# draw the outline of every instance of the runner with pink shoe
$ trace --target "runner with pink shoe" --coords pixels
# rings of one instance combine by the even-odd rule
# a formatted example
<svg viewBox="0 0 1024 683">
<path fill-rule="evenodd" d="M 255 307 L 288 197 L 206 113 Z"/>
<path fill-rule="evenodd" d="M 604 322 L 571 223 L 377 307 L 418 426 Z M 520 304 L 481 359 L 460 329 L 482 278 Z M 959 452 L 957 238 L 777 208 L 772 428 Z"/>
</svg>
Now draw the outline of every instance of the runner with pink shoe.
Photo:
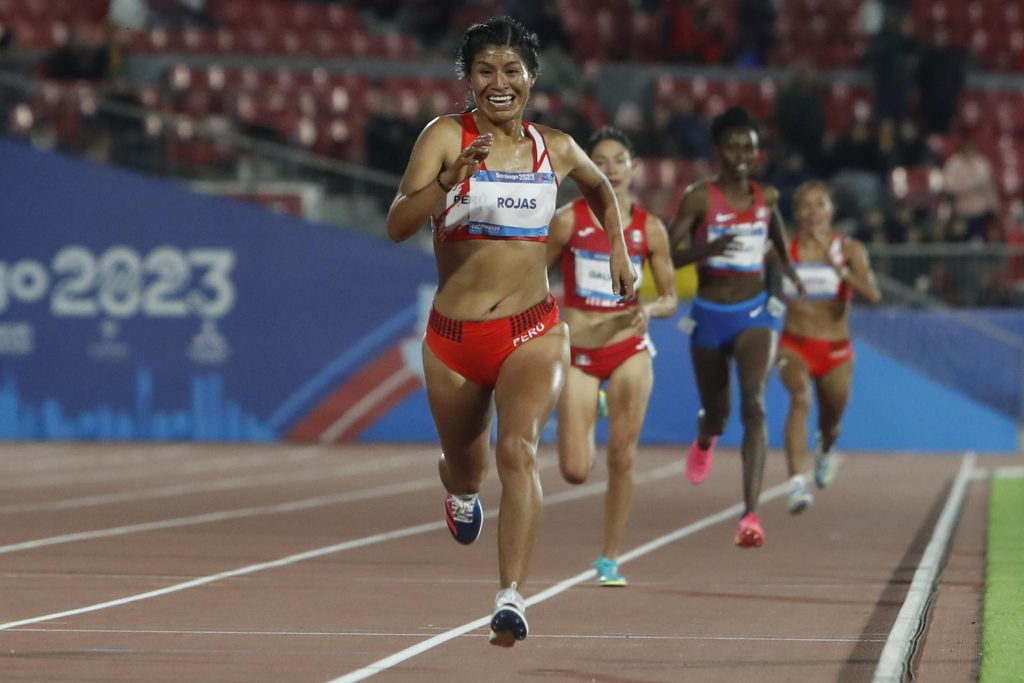
<svg viewBox="0 0 1024 683">
<path fill-rule="evenodd" d="M 697 418 L 697 434 L 686 457 L 686 476 L 693 485 L 703 482 L 711 470 L 714 445 L 725 428 L 730 411 L 731 360 L 735 361 L 740 387 L 740 414 L 743 427 L 742 447 L 744 511 L 734 540 L 741 548 L 762 546 L 765 535 L 756 513 L 762 483 L 767 441 L 764 394 L 784 310 L 782 303 L 768 294 L 765 275 L 765 256 L 773 247 L 783 271 L 801 295 L 804 289 L 790 260 L 784 225 L 777 209 L 779 191 L 751 180 L 758 154 L 758 127 L 747 110 L 733 106 L 712 121 L 711 136 L 720 171 L 714 180 L 692 184 L 686 191 L 670 232 L 675 267 L 698 263 L 698 290 L 684 328 L 691 334 L 691 357 L 702 408 Z"/>
</svg>

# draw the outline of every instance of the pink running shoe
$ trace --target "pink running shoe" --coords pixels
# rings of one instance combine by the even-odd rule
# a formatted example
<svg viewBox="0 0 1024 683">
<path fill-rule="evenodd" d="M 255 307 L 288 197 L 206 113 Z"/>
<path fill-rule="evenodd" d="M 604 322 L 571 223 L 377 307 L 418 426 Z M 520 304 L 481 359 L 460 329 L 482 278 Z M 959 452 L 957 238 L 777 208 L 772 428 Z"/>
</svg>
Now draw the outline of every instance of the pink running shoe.
<svg viewBox="0 0 1024 683">
<path fill-rule="evenodd" d="M 686 475 L 688 479 L 692 484 L 697 485 L 703 482 L 710 471 L 712 463 L 712 454 L 718 438 L 717 436 L 712 436 L 710 444 L 706 450 L 700 449 L 696 437 L 691 445 L 686 458 Z"/>
<path fill-rule="evenodd" d="M 734 541 L 735 544 L 741 547 L 746 548 L 760 547 L 764 541 L 765 535 L 760 523 L 759 519 L 754 512 L 749 512 L 741 518 Z"/>
</svg>

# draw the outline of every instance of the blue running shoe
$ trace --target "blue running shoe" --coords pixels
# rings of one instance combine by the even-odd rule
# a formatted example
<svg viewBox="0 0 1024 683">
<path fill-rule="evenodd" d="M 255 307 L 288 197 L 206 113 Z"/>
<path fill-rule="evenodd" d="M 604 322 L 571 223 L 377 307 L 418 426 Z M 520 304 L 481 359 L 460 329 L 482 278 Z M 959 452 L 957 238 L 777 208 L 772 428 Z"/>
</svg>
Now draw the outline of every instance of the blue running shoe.
<svg viewBox="0 0 1024 683">
<path fill-rule="evenodd" d="M 528 634 L 528 625 L 525 615 L 525 601 L 517 590 L 517 582 L 512 582 L 510 587 L 498 592 L 495 599 L 495 608 L 491 619 L 489 641 L 492 645 L 503 647 L 512 647 L 517 641 L 524 640 Z"/>
<path fill-rule="evenodd" d="M 447 525 L 453 538 L 460 543 L 468 545 L 476 541 L 481 532 L 483 519 L 482 508 L 477 494 L 455 495 L 448 493 L 445 500 L 445 512 Z"/>
<path fill-rule="evenodd" d="M 613 587 L 622 587 L 628 584 L 627 580 L 619 573 L 617 561 L 602 555 L 592 564 L 597 573 L 597 580 L 600 586 Z"/>
</svg>

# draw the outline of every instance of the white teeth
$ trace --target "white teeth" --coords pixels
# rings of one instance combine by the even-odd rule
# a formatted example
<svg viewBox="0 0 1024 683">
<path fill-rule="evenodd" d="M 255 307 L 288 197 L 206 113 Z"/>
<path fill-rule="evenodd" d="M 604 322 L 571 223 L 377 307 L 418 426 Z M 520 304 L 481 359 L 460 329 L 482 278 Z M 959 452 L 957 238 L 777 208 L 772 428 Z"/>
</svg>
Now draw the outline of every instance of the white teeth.
<svg viewBox="0 0 1024 683">
<path fill-rule="evenodd" d="M 508 95 L 504 96 L 494 96 L 488 97 L 488 101 L 489 101 L 495 104 L 506 104 L 510 103 L 512 99 L 512 95 Z"/>
</svg>

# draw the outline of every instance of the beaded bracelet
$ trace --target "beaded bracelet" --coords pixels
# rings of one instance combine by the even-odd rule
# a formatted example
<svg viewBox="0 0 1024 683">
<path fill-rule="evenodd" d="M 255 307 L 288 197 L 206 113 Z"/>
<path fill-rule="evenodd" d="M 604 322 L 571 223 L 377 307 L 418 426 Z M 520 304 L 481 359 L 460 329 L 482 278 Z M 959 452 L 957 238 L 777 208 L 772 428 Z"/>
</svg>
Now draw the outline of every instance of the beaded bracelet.
<svg viewBox="0 0 1024 683">
<path fill-rule="evenodd" d="M 435 179 L 437 184 L 446 194 L 452 190 L 454 186 L 447 186 L 442 182 L 440 177 L 442 172 L 443 171 L 439 171 Z"/>
</svg>

